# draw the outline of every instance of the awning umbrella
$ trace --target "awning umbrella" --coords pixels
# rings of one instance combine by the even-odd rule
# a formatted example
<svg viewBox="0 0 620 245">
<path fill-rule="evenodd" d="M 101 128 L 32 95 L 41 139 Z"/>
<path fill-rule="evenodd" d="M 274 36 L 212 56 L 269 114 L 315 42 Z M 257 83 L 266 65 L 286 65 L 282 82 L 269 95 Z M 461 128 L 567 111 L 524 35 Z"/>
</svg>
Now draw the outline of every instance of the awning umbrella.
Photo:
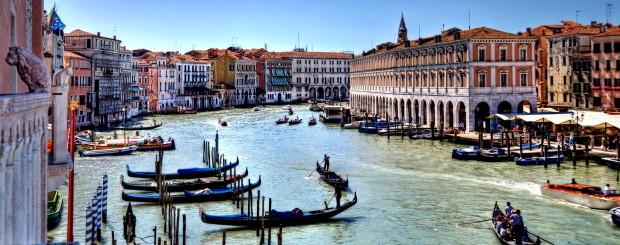
<svg viewBox="0 0 620 245">
<path fill-rule="evenodd" d="M 490 119 L 495 119 L 510 120 L 508 117 L 502 114 L 493 114 L 485 118 Z"/>
<path fill-rule="evenodd" d="M 611 124 L 607 122 L 602 122 L 604 123 L 601 123 L 592 127 L 592 128 L 599 129 L 614 128 L 618 128 L 612 124 Z"/>
</svg>

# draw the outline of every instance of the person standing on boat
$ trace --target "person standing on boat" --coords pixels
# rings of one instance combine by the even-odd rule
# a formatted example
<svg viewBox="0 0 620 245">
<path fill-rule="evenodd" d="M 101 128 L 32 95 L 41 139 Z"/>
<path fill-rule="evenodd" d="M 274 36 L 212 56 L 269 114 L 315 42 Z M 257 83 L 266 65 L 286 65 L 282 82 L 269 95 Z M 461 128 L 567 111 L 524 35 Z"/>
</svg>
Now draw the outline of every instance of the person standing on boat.
<svg viewBox="0 0 620 245">
<path fill-rule="evenodd" d="M 342 189 L 340 185 L 337 184 L 335 188 L 336 203 L 336 207 L 337 209 L 340 208 L 340 200 L 342 195 L 341 193 Z"/>
<path fill-rule="evenodd" d="M 330 157 L 328 155 L 324 154 L 324 167 L 325 171 L 328 171 L 329 169 L 329 159 Z"/>
<path fill-rule="evenodd" d="M 512 211 L 513 209 L 514 211 L 514 207 L 512 207 L 510 202 L 507 202 L 505 209 L 505 211 L 506 215 L 510 215 Z"/>
<path fill-rule="evenodd" d="M 522 244 L 522 240 L 523 234 L 524 229 L 522 216 L 520 214 L 520 210 L 518 209 L 514 209 L 516 210 L 512 210 L 512 215 L 510 215 L 510 219 L 511 231 L 515 240 L 516 245 L 520 245 Z"/>
<path fill-rule="evenodd" d="M 153 125 L 156 126 L 156 119 L 154 118 L 151 120 L 153 121 Z"/>
</svg>

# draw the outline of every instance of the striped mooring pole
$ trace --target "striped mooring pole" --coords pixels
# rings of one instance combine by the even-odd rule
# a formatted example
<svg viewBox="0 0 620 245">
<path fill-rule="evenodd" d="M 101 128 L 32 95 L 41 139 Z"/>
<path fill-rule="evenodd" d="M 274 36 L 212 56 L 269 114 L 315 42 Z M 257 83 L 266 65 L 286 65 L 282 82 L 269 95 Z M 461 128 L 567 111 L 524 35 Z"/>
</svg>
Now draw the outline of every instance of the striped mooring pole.
<svg viewBox="0 0 620 245">
<path fill-rule="evenodd" d="M 94 214 L 93 210 L 91 206 L 87 206 L 85 210 L 86 212 L 86 221 L 85 240 L 85 244 L 88 245 L 93 244 L 93 214 Z"/>
<path fill-rule="evenodd" d="M 101 242 L 101 236 L 100 231 L 101 233 L 102 216 L 102 212 L 103 208 L 102 209 L 103 200 L 102 202 L 103 192 L 103 188 L 100 184 L 96 189 L 96 193 L 97 201 L 98 205 L 97 210 L 96 231 L 97 229 L 96 238 L 97 242 Z"/>
<path fill-rule="evenodd" d="M 103 204 L 102 218 L 103 222 L 107 222 L 107 203 L 108 185 L 108 177 L 107 173 L 103 175 Z"/>
</svg>

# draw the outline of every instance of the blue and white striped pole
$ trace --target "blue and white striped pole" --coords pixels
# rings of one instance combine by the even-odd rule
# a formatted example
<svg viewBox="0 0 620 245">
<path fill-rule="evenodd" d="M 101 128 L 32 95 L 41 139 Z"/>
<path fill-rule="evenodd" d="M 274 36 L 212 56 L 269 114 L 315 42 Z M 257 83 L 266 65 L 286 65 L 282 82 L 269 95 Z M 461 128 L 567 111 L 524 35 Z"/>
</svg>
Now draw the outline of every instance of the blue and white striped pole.
<svg viewBox="0 0 620 245">
<path fill-rule="evenodd" d="M 99 243 L 100 242 L 102 241 L 101 234 L 102 214 L 102 210 L 103 210 L 102 206 L 103 202 L 103 188 L 100 184 L 96 189 L 97 197 L 98 201 L 97 214 L 96 228 L 97 232 L 96 235 L 96 239 Z"/>
<path fill-rule="evenodd" d="M 92 232 L 93 236 L 93 245 L 96 240 L 97 230 L 97 222 L 98 216 L 99 210 L 98 212 L 99 204 L 99 200 L 97 195 L 93 195 L 95 196 L 92 196 L 92 218 L 93 228 Z"/>
<path fill-rule="evenodd" d="M 102 216 L 103 222 L 107 222 L 107 203 L 108 185 L 108 177 L 107 173 L 103 175 L 103 212 Z"/>
<path fill-rule="evenodd" d="M 85 212 L 86 210 L 86 221 L 85 240 L 85 245 L 89 245 L 93 243 L 93 210 L 91 206 L 87 206 Z"/>
</svg>

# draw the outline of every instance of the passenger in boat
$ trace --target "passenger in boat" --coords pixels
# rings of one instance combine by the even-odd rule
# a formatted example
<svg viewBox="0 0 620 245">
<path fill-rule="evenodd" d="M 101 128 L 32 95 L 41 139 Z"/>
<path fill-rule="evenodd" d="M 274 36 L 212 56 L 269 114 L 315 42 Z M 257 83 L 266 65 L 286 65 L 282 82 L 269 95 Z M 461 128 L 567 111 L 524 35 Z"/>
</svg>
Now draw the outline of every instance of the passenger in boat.
<svg viewBox="0 0 620 245">
<path fill-rule="evenodd" d="M 329 171 L 329 159 L 330 157 L 328 155 L 324 154 L 324 169 L 325 171 Z"/>
<path fill-rule="evenodd" d="M 505 209 L 505 211 L 506 215 L 510 215 L 512 210 L 514 210 L 514 207 L 512 207 L 510 202 L 507 202 Z"/>
<path fill-rule="evenodd" d="M 572 178 L 571 180 L 571 184 L 577 184 L 577 183 L 575 179 L 576 178 Z"/>
<path fill-rule="evenodd" d="M 502 237 L 503 238 L 507 240 L 509 240 L 509 239 L 511 235 L 511 231 L 508 224 L 508 221 L 504 218 L 503 220 L 502 218 L 501 226 L 499 230 L 499 232 Z"/>
<path fill-rule="evenodd" d="M 303 212 L 302 210 L 298 208 L 294 208 L 292 211 L 292 213 L 296 216 L 303 216 Z"/>
<path fill-rule="evenodd" d="M 520 210 L 518 209 L 514 209 L 516 210 L 511 211 L 512 215 L 510 215 L 510 218 L 511 232 L 515 240 L 515 244 L 521 245 L 522 243 L 522 238 L 524 229 L 522 216 L 520 214 Z"/>
<path fill-rule="evenodd" d="M 610 195 L 612 194 L 612 190 L 609 184 L 605 184 L 607 185 L 604 187 L 604 195 Z"/>
</svg>

